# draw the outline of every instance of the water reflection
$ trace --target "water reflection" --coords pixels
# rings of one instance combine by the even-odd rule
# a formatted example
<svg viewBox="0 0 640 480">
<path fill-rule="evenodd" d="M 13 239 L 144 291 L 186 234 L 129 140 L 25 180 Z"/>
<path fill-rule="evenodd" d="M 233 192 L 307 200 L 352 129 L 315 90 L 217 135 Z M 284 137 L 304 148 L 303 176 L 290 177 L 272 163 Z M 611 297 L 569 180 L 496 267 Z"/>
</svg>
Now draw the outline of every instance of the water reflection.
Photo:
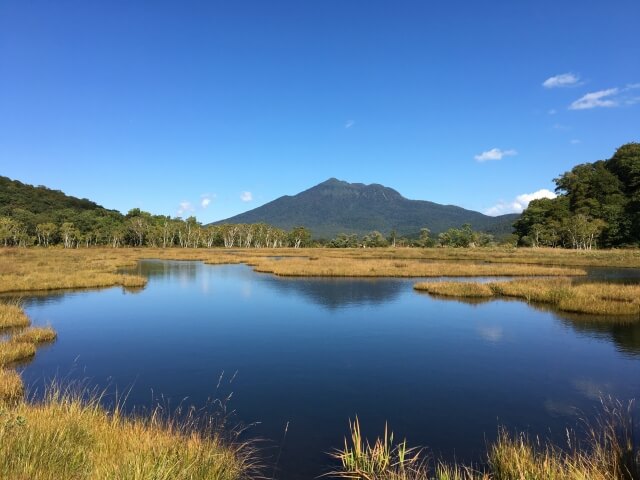
<svg viewBox="0 0 640 480">
<path fill-rule="evenodd" d="M 614 344 L 620 353 L 636 357 L 640 356 L 640 324 L 635 316 L 614 316 L 582 314 L 560 311 L 547 304 L 533 302 L 526 304 L 531 308 L 543 312 L 551 313 L 566 326 L 572 329 L 579 334 L 606 340 Z M 517 298 L 499 297 L 478 298 L 468 297 L 453 297 L 429 294 L 425 292 L 416 292 L 420 295 L 429 296 L 439 301 L 459 303 L 476 306 L 494 302 L 514 302 L 527 303 L 523 300 Z M 485 333 L 484 338 L 491 336 Z"/>
<path fill-rule="evenodd" d="M 578 333 L 601 339 L 605 339 L 613 343 L 619 352 L 634 357 L 640 357 L 640 322 L 620 323 L 612 322 L 610 318 L 597 317 L 586 315 L 571 314 L 562 312 L 556 314 L 564 323 Z"/>
<path fill-rule="evenodd" d="M 336 309 L 356 305 L 378 305 L 396 300 L 402 292 L 406 292 L 407 288 L 411 288 L 412 282 L 400 279 L 364 279 L 356 281 L 346 278 L 318 278 L 296 279 L 276 277 L 268 274 L 261 280 L 264 284 L 282 294 L 302 296 L 315 304 L 328 309 Z"/>
</svg>

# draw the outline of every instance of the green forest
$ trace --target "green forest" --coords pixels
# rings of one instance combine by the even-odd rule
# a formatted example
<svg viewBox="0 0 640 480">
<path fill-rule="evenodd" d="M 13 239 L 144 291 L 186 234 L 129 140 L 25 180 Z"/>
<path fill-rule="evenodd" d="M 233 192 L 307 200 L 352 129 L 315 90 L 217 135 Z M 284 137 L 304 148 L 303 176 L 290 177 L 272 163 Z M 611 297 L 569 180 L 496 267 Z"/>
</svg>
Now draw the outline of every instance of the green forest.
<svg viewBox="0 0 640 480">
<path fill-rule="evenodd" d="M 137 209 L 132 209 L 125 215 L 115 210 L 109 210 L 89 200 L 68 196 L 62 192 L 42 186 L 34 187 L 6 177 L 0 177 L 0 246 L 39 246 L 46 247 L 58 245 L 68 248 L 99 246 L 121 247 L 128 246 L 202 248 L 222 247 L 231 248 L 268 248 L 322 246 L 337 248 L 369 248 L 395 246 L 429 247 L 433 246 L 463 247 L 488 245 L 494 243 L 491 234 L 473 231 L 468 223 L 459 228 L 451 228 L 433 237 L 428 227 L 422 228 L 418 238 L 408 238 L 400 236 L 393 230 L 386 235 L 376 230 L 363 235 L 351 234 L 339 234 L 334 239 L 326 241 L 312 239 L 310 230 L 302 225 L 286 230 L 264 223 L 232 223 L 203 225 L 193 216 L 185 219 L 153 214 Z"/>
<path fill-rule="evenodd" d="M 640 143 L 629 143 L 620 147 L 610 159 L 577 165 L 554 180 L 558 196 L 554 199 L 541 199 L 532 201 L 514 226 L 520 245 L 537 247 L 541 246 L 583 249 L 638 246 L 640 242 Z"/>
<path fill-rule="evenodd" d="M 385 234 L 375 230 L 363 236 L 344 233 L 329 241 L 313 241 L 309 229 L 301 226 L 286 230 L 264 223 L 203 225 L 192 216 L 185 219 L 153 214 L 134 208 L 124 215 L 115 210 L 109 210 L 87 199 L 79 199 L 43 186 L 36 187 L 0 176 L 0 246 L 47 246 L 60 245 L 69 248 L 96 246 L 132 246 L 208 248 L 214 247 L 241 248 L 325 246 L 339 248 L 402 246 L 427 247 L 473 247 L 496 245 L 493 237 L 486 233 L 474 231 L 469 223 L 432 236 L 428 225 L 424 226 L 416 238 L 399 237 L 394 230 Z M 610 159 L 578 165 L 555 179 L 557 198 L 533 200 L 514 225 L 514 234 L 502 242 L 508 245 L 558 247 L 580 249 L 638 246 L 640 242 L 640 143 L 630 143 L 620 147 Z"/>
</svg>

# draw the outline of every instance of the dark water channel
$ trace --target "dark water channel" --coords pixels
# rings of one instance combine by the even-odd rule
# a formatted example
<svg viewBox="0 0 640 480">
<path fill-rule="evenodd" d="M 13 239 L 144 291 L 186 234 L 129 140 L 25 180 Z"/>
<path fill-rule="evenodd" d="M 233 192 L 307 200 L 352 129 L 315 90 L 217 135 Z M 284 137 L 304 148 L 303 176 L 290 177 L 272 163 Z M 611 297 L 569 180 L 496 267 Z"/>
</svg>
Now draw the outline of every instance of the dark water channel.
<svg viewBox="0 0 640 480">
<path fill-rule="evenodd" d="M 640 396 L 640 325 L 614 325 L 534 307 L 519 301 L 496 300 L 474 303 L 437 299 L 411 290 L 415 279 L 289 279 L 254 273 L 244 265 L 207 266 L 197 262 L 142 261 L 138 270 L 149 277 L 148 287 L 134 292 L 116 288 L 26 298 L 27 311 L 36 324 L 51 324 L 60 334 L 56 343 L 39 351 L 34 361 L 24 367 L 23 378 L 32 391 L 41 392 L 44 385 L 54 377 L 127 393 L 125 407 L 186 404 L 205 405 L 208 398 L 233 395 L 228 407 L 235 410 L 234 422 L 255 423 L 244 435 L 270 440 L 263 445 L 268 477 L 279 454 L 277 479 L 313 478 L 334 467 L 327 453 L 342 444 L 349 420 L 358 415 L 368 436 L 378 435 L 387 420 L 398 438 L 407 437 L 409 444 L 427 446 L 437 455 L 462 460 L 479 460 L 487 442 L 495 438 L 499 425 L 562 441 L 567 426 L 577 426 L 579 416 L 591 416 L 601 395 L 612 395 L 622 400 Z M 637 282 L 638 271 L 597 270 L 592 275 Z"/>
</svg>

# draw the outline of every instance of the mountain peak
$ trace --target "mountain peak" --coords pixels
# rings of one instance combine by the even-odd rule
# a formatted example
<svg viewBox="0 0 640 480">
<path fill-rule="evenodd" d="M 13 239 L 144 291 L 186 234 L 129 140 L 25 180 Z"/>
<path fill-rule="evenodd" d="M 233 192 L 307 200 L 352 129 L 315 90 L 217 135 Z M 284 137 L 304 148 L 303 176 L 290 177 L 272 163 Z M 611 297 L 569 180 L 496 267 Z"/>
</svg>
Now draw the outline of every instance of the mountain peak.
<svg viewBox="0 0 640 480">
<path fill-rule="evenodd" d="M 404 199 L 400 193 L 393 189 L 377 183 L 368 184 L 360 183 L 352 183 L 333 177 L 301 193 L 321 191 L 325 195 L 331 195 L 340 197 L 351 196 L 373 199 L 377 197 L 386 200 L 391 200 Z"/>
<path fill-rule="evenodd" d="M 470 223 L 474 229 L 498 233 L 508 233 L 514 218 L 489 217 L 480 213 L 449 205 L 442 205 L 427 201 L 407 199 L 395 190 L 380 184 L 350 183 L 333 177 L 293 196 L 284 196 L 255 209 L 215 223 L 257 223 L 264 222 L 287 230 L 300 225 L 310 229 L 315 238 L 332 238 L 341 233 L 352 233 L 363 234 L 375 230 L 385 233 L 395 230 L 402 235 L 417 235 L 421 228 L 428 227 L 434 235 L 451 227 L 459 227 L 465 223 Z"/>
</svg>

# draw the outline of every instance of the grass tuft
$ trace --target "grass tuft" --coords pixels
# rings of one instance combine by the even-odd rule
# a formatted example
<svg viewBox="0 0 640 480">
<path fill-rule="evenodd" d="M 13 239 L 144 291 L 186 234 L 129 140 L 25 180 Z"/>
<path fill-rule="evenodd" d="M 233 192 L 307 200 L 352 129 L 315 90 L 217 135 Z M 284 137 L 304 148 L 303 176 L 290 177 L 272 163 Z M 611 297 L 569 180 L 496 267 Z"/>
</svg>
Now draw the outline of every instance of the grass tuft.
<svg viewBox="0 0 640 480">
<path fill-rule="evenodd" d="M 414 288 L 417 290 L 425 291 L 431 294 L 445 296 L 472 298 L 475 297 L 490 297 L 494 295 L 493 291 L 486 283 L 472 282 L 423 282 L 415 285 Z"/>
<path fill-rule="evenodd" d="M 28 343 L 8 341 L 4 342 L 0 342 L 0 366 L 4 366 L 8 364 L 33 357 L 36 352 L 36 346 L 32 343 Z"/>
<path fill-rule="evenodd" d="M 30 322 L 28 318 L 22 309 L 22 307 L 19 301 L 14 301 L 7 303 L 0 303 L 0 330 L 5 328 L 24 327 L 28 326 Z"/>
<path fill-rule="evenodd" d="M 37 344 L 55 341 L 57 334 L 52 327 L 30 327 L 13 336 L 10 341 L 16 343 L 28 343 Z"/>
</svg>

